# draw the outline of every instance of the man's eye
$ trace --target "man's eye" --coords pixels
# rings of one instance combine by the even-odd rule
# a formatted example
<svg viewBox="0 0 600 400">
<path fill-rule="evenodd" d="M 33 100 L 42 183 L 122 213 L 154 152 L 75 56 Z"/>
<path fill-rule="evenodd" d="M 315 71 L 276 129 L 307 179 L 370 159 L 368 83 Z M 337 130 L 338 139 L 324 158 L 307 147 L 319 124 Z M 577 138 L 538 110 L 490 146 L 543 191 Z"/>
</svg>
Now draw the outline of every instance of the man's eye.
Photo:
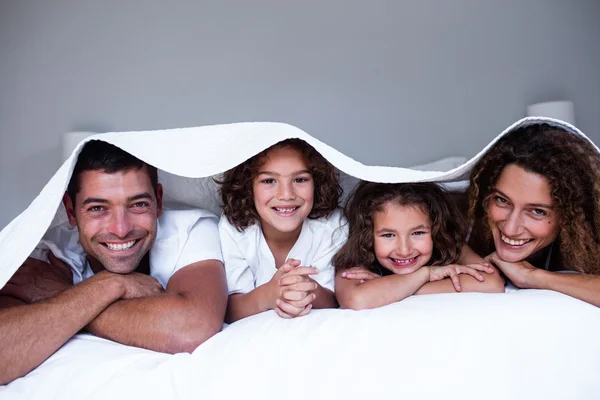
<svg viewBox="0 0 600 400">
<path fill-rule="evenodd" d="M 147 202 L 138 202 L 133 205 L 134 208 L 144 208 L 149 207 L 149 203 Z"/>
<path fill-rule="evenodd" d="M 100 206 L 93 206 L 89 208 L 88 207 L 88 211 L 93 212 L 100 212 L 104 210 L 104 207 Z"/>
</svg>

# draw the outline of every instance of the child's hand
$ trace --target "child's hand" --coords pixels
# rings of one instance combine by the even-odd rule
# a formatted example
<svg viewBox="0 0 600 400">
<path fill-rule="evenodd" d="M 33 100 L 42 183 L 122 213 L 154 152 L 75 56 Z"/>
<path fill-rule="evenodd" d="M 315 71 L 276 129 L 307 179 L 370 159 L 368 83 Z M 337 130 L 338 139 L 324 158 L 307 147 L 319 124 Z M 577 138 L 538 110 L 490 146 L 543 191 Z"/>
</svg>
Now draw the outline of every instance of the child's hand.
<svg viewBox="0 0 600 400">
<path fill-rule="evenodd" d="M 306 267 L 300 267 L 300 260 L 288 259 L 278 270 L 271 281 L 277 285 L 277 297 L 275 310 L 278 315 L 283 318 L 291 318 L 303 316 L 309 313 L 312 307 L 311 303 L 317 295 L 311 292 L 317 288 L 317 283 L 307 276 L 319 273 L 316 268 Z"/>
<path fill-rule="evenodd" d="M 367 281 L 372 279 L 379 278 L 379 275 L 363 267 L 352 267 L 341 273 L 341 276 L 347 279 L 355 280 L 359 280 L 359 283 L 363 283 Z"/>
<path fill-rule="evenodd" d="M 462 291 L 458 274 L 467 274 L 472 276 L 479 281 L 484 281 L 485 279 L 479 271 L 490 273 L 496 271 L 489 264 L 483 263 L 465 265 L 453 264 L 442 266 L 436 266 L 424 267 L 429 269 L 429 281 L 438 281 L 449 277 L 451 280 L 456 291 L 458 292 Z"/>
</svg>

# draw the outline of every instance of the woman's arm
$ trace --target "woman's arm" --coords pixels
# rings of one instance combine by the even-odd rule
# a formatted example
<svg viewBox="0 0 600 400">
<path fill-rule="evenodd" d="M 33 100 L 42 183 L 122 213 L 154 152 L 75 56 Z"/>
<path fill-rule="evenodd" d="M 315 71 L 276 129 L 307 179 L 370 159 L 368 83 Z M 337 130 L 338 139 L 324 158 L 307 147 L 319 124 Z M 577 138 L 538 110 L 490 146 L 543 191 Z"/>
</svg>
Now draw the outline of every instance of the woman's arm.
<svg viewBox="0 0 600 400">
<path fill-rule="evenodd" d="M 568 295 L 596 306 L 600 308 L 600 276 L 585 274 L 569 274 L 547 271 L 535 267 L 527 261 L 523 261 L 516 263 L 512 263 L 501 260 L 496 253 L 491 253 L 486 259 L 495 265 L 519 288 L 544 289 L 556 291 Z"/>
</svg>

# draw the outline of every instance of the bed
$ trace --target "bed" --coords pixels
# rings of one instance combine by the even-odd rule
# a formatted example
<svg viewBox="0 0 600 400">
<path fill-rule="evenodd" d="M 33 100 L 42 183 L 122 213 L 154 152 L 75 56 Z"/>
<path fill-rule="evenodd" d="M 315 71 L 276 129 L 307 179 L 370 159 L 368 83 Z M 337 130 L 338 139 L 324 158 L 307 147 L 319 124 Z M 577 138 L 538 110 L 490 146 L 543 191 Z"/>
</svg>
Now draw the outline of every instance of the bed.
<svg viewBox="0 0 600 400">
<path fill-rule="evenodd" d="M 373 310 L 313 310 L 307 317 L 283 321 L 272 310 L 231 324 L 190 354 L 169 355 L 126 346 L 86 334 L 78 334 L 39 367 L 26 376 L 0 388 L 0 398 L 15 399 L 121 399 L 230 399 L 255 398 L 324 399 L 395 398 L 426 399 L 566 399 L 596 399 L 600 397 L 600 342 L 600 311 L 594 306 L 552 291 L 514 290 L 501 294 L 443 294 L 411 297 L 401 302 Z M 202 207 L 216 212 L 220 211 L 212 178 L 284 138 L 297 137 L 307 141 L 344 173 L 343 184 L 347 191 L 358 178 L 382 182 L 440 181 L 451 187 L 464 189 L 464 181 L 475 162 L 503 134 L 522 125 L 544 121 L 584 135 L 573 126 L 552 119 L 526 118 L 511 125 L 471 160 L 452 160 L 455 164 L 446 172 L 447 166 L 418 166 L 412 169 L 364 166 L 291 125 L 275 123 L 252 123 L 141 132 L 117 132 L 89 137 L 108 141 L 160 168 L 160 178 L 165 188 L 165 200 L 170 207 Z M 65 220 L 60 202 L 82 143 L 77 147 L 27 209 L 0 232 L 0 286 L 4 285 L 33 249 L 48 228 Z"/>
</svg>

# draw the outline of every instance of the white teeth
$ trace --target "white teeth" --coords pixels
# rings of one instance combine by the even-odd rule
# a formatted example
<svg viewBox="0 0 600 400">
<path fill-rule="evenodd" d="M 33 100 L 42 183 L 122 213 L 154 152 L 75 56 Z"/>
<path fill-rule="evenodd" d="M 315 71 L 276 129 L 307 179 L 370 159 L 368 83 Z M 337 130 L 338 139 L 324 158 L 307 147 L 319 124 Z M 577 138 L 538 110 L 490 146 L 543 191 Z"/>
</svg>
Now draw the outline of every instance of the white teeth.
<svg viewBox="0 0 600 400">
<path fill-rule="evenodd" d="M 392 259 L 395 263 L 404 264 L 408 264 L 412 262 L 417 258 L 415 257 L 412 258 L 403 260 L 399 259 L 396 259 L 392 258 Z"/>
<path fill-rule="evenodd" d="M 519 246 L 523 245 L 529 241 L 529 239 L 519 240 L 514 240 L 509 238 L 502 233 L 501 232 L 501 237 L 502 241 L 513 246 Z"/>
<path fill-rule="evenodd" d="M 289 208 L 280 208 L 274 207 L 274 208 L 277 212 L 284 213 L 291 213 L 297 209 L 297 207 Z"/>
<path fill-rule="evenodd" d="M 110 250 L 117 251 L 123 251 L 128 249 L 132 247 L 136 242 L 136 240 L 134 240 L 121 244 L 116 244 L 106 243 L 106 245 Z"/>
</svg>

